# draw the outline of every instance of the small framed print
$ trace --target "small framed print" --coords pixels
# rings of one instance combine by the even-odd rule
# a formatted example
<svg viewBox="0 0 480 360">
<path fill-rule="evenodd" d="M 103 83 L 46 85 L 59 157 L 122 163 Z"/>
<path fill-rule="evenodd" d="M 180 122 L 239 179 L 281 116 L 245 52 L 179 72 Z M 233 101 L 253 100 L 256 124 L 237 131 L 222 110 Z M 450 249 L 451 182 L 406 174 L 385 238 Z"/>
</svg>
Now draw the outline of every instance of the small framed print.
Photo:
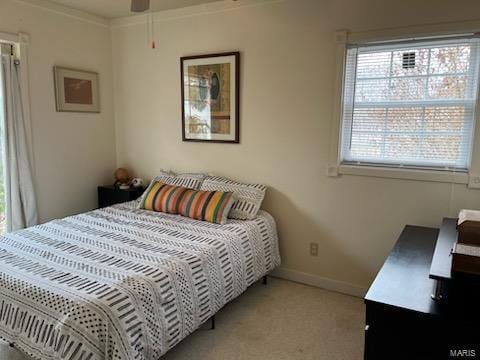
<svg viewBox="0 0 480 360">
<path fill-rule="evenodd" d="M 54 75 L 56 102 L 56 110 L 60 112 L 81 112 L 100 113 L 99 86 L 98 73 L 72 69 L 54 66 Z"/>
<path fill-rule="evenodd" d="M 240 52 L 223 53 L 185 57 L 181 57 L 181 81 L 182 103 L 182 136 L 184 141 L 220 142 L 229 143 L 239 143 L 239 104 Z"/>
</svg>

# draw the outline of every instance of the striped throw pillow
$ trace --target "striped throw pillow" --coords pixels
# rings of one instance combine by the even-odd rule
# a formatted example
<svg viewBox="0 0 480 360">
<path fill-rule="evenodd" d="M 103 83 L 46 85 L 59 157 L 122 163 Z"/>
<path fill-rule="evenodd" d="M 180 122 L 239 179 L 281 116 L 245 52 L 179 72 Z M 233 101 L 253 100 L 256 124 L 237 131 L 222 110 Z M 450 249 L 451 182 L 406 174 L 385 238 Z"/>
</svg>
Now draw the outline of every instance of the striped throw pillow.
<svg viewBox="0 0 480 360">
<path fill-rule="evenodd" d="M 146 195 L 151 186 L 157 182 L 161 182 L 166 184 L 184 187 L 198 190 L 206 175 L 202 174 L 176 174 L 172 172 L 161 170 L 159 175 L 154 178 L 147 189 L 142 195 L 138 201 L 143 204 Z"/>
<path fill-rule="evenodd" d="M 179 186 L 169 185 L 159 181 L 154 181 L 146 191 L 139 205 L 139 208 L 152 211 L 174 214 L 178 214 L 198 220 L 221 224 L 226 223 L 228 214 L 235 200 L 232 192 L 212 191 L 200 191 Z"/>
<path fill-rule="evenodd" d="M 228 216 L 230 218 L 242 220 L 250 220 L 256 217 L 265 196 L 266 190 L 266 186 L 259 184 L 245 184 L 221 177 L 210 176 L 205 179 L 201 185 L 200 190 L 207 191 L 221 191 L 234 192 L 236 200 L 234 203 Z"/>
</svg>

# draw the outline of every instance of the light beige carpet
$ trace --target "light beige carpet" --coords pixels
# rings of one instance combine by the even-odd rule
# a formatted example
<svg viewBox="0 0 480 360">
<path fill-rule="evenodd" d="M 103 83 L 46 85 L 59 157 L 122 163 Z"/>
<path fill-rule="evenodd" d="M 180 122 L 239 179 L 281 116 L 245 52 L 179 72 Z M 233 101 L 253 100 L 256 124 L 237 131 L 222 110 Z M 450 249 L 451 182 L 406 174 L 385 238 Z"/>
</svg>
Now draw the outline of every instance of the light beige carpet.
<svg viewBox="0 0 480 360">
<path fill-rule="evenodd" d="M 216 315 L 216 330 L 200 329 L 188 337 L 162 358 L 162 360 L 309 360 L 359 360 L 363 358 L 364 305 L 361 299 L 270 277 L 268 285 L 255 284 L 236 300 L 229 304 Z M 23 356 L 8 346 L 0 346 L 0 360 L 25 360 Z"/>
</svg>

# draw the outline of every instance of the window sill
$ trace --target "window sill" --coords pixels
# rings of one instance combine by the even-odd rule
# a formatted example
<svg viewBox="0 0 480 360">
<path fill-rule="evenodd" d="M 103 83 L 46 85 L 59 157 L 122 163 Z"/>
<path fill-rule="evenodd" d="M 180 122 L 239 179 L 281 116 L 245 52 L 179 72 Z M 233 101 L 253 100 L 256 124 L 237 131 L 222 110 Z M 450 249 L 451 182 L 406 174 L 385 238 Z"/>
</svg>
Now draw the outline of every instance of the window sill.
<svg viewBox="0 0 480 360">
<path fill-rule="evenodd" d="M 422 181 L 437 182 L 463 184 L 469 184 L 469 174 L 465 172 L 454 172 L 429 170 L 407 169 L 369 166 L 339 165 L 336 169 L 337 176 L 340 175 L 349 175 L 384 178 Z M 330 166 L 329 171 L 329 176 L 335 176 Z"/>
</svg>

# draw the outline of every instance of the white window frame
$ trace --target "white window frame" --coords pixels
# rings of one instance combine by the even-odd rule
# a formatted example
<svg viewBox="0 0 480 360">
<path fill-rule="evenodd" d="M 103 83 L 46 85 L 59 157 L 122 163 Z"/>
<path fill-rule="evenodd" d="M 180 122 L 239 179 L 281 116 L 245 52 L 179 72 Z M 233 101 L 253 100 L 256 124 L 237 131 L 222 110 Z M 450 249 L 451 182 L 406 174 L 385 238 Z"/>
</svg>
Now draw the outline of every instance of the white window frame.
<svg viewBox="0 0 480 360">
<path fill-rule="evenodd" d="M 471 34 L 480 32 L 480 22 L 469 22 L 467 23 L 452 23 L 383 30 L 377 30 L 358 33 L 350 33 L 346 30 L 339 30 L 334 33 L 334 40 L 336 47 L 336 55 L 337 63 L 334 94 L 334 118 L 332 122 L 329 163 L 327 170 L 327 176 L 334 177 L 341 175 L 353 175 L 412 180 L 467 184 L 473 188 L 480 188 L 480 129 L 479 110 L 475 115 L 475 124 L 471 163 L 469 171 L 465 172 L 452 170 L 451 171 L 393 167 L 378 165 L 367 166 L 365 165 L 359 166 L 347 164 L 341 164 L 341 141 L 343 105 L 343 85 L 345 65 L 348 44 L 362 44 L 391 41 L 405 39 L 420 39 L 449 36 Z M 477 97 L 477 108 L 480 102 Z"/>
</svg>

